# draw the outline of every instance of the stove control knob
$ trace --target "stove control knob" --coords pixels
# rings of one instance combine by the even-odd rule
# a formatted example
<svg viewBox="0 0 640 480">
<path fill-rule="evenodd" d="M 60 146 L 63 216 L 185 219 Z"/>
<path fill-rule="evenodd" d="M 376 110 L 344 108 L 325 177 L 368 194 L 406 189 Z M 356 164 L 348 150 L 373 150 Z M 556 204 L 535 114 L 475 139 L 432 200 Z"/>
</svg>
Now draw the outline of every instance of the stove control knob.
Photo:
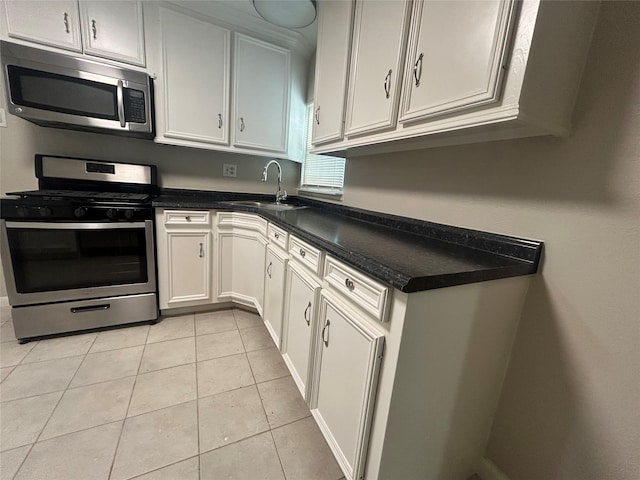
<svg viewBox="0 0 640 480">
<path fill-rule="evenodd" d="M 125 218 L 129 220 L 133 218 L 134 214 L 134 210 L 128 209 L 130 210 L 126 210 L 124 213 Z"/>
<path fill-rule="evenodd" d="M 115 218 L 117 214 L 117 210 L 112 208 L 111 208 L 107 210 L 106 215 L 109 219 L 113 219 Z"/>
<path fill-rule="evenodd" d="M 16 212 L 19 217 L 25 217 L 28 215 L 29 211 L 27 207 L 19 206 L 16 208 Z"/>
<path fill-rule="evenodd" d="M 75 217 L 80 218 L 86 215 L 87 211 L 86 208 L 82 207 L 78 207 L 73 212 Z"/>
<path fill-rule="evenodd" d="M 41 207 L 38 209 L 40 216 L 45 217 L 51 216 L 52 215 L 52 211 L 51 208 L 45 207 Z"/>
</svg>

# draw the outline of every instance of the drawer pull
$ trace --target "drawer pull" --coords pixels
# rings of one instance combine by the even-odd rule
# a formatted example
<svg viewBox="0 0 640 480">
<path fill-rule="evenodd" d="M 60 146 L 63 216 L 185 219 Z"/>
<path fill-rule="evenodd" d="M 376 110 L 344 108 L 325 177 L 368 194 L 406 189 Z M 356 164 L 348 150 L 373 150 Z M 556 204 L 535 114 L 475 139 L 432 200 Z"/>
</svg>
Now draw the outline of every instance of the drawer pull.
<svg viewBox="0 0 640 480">
<path fill-rule="evenodd" d="M 279 239 L 280 236 L 279 233 L 276 232 L 274 235 L 275 239 Z"/>
<path fill-rule="evenodd" d="M 269 278 L 271 279 L 272 278 L 271 271 L 272 263 L 271 261 L 267 267 L 266 271 Z"/>
<path fill-rule="evenodd" d="M 331 320 L 327 319 L 321 333 L 322 340 L 324 343 L 327 348 L 329 344 L 329 331 L 330 321 Z M 326 332 L 326 339 L 325 336 L 325 330 Z"/>
<path fill-rule="evenodd" d="M 186 217 L 185 215 L 185 219 L 187 222 L 191 222 L 191 217 L 187 215 Z"/>
<path fill-rule="evenodd" d="M 299 253 L 301 257 L 303 257 L 304 258 L 306 254 L 306 251 L 302 249 L 300 249 Z"/>
<path fill-rule="evenodd" d="M 312 305 L 310 301 L 305 309 L 304 314 L 304 318 L 308 326 L 310 326 L 310 318 L 307 317 L 307 314 Z"/>
<path fill-rule="evenodd" d="M 109 304 L 100 304 L 102 305 L 88 306 L 78 307 L 74 307 L 70 308 L 71 313 L 78 313 L 96 311 L 102 311 L 107 310 L 109 309 L 111 305 Z"/>
<path fill-rule="evenodd" d="M 351 279 L 347 278 L 345 280 L 345 284 L 347 288 L 351 291 L 353 291 L 355 287 L 354 284 L 354 283 Z"/>
<path fill-rule="evenodd" d="M 204 254 L 203 243 L 199 243 L 199 257 L 202 258 L 204 257 Z"/>
<path fill-rule="evenodd" d="M 63 18 L 63 22 L 65 27 L 65 31 L 68 35 L 70 32 L 69 24 L 68 13 L 66 12 L 64 12 Z"/>
</svg>

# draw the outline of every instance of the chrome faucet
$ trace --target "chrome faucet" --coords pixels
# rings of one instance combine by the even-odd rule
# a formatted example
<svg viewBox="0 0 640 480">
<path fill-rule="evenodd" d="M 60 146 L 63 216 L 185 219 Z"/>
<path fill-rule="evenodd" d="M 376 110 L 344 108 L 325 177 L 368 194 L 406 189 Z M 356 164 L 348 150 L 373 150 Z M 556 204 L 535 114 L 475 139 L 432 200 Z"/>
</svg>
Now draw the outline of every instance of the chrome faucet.
<svg viewBox="0 0 640 480">
<path fill-rule="evenodd" d="M 262 175 L 261 181 L 266 182 L 267 180 L 267 172 L 270 165 L 275 164 L 277 168 L 277 181 L 276 204 L 281 204 L 281 202 L 287 198 L 287 192 L 281 190 L 281 186 L 282 170 L 280 165 L 275 159 L 268 162 L 264 168 Z"/>
</svg>

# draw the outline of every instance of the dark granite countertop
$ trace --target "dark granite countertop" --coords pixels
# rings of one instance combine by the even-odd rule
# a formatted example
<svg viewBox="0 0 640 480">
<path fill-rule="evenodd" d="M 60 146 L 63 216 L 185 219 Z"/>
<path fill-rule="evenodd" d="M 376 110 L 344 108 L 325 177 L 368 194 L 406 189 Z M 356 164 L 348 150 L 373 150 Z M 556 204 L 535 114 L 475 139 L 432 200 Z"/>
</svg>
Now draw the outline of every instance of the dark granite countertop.
<svg viewBox="0 0 640 480">
<path fill-rule="evenodd" d="M 543 242 L 489 233 L 341 206 L 303 198 L 293 198 L 288 201 L 306 205 L 304 209 L 277 211 L 225 203 L 236 200 L 260 200 L 273 201 L 273 197 L 250 194 L 165 189 L 153 202 L 153 206 L 165 208 L 230 210 L 256 213 L 284 229 L 382 282 L 407 293 L 508 277 L 531 274 L 537 271 Z"/>
</svg>

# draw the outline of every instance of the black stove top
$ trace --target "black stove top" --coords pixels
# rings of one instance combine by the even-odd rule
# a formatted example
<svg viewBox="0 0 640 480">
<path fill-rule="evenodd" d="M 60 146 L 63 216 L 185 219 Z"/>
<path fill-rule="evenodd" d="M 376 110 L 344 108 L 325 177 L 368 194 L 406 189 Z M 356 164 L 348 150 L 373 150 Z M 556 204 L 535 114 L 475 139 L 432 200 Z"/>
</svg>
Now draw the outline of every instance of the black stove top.
<svg viewBox="0 0 640 480">
<path fill-rule="evenodd" d="M 68 190 L 46 189 L 20 192 L 11 192 L 7 195 L 17 195 L 23 198 L 36 197 L 45 200 L 66 199 L 70 199 L 80 200 L 88 202 L 106 202 L 110 201 L 119 202 L 132 202 L 143 203 L 149 200 L 150 195 L 141 193 L 117 192 L 106 192 L 90 191 Z"/>
</svg>

